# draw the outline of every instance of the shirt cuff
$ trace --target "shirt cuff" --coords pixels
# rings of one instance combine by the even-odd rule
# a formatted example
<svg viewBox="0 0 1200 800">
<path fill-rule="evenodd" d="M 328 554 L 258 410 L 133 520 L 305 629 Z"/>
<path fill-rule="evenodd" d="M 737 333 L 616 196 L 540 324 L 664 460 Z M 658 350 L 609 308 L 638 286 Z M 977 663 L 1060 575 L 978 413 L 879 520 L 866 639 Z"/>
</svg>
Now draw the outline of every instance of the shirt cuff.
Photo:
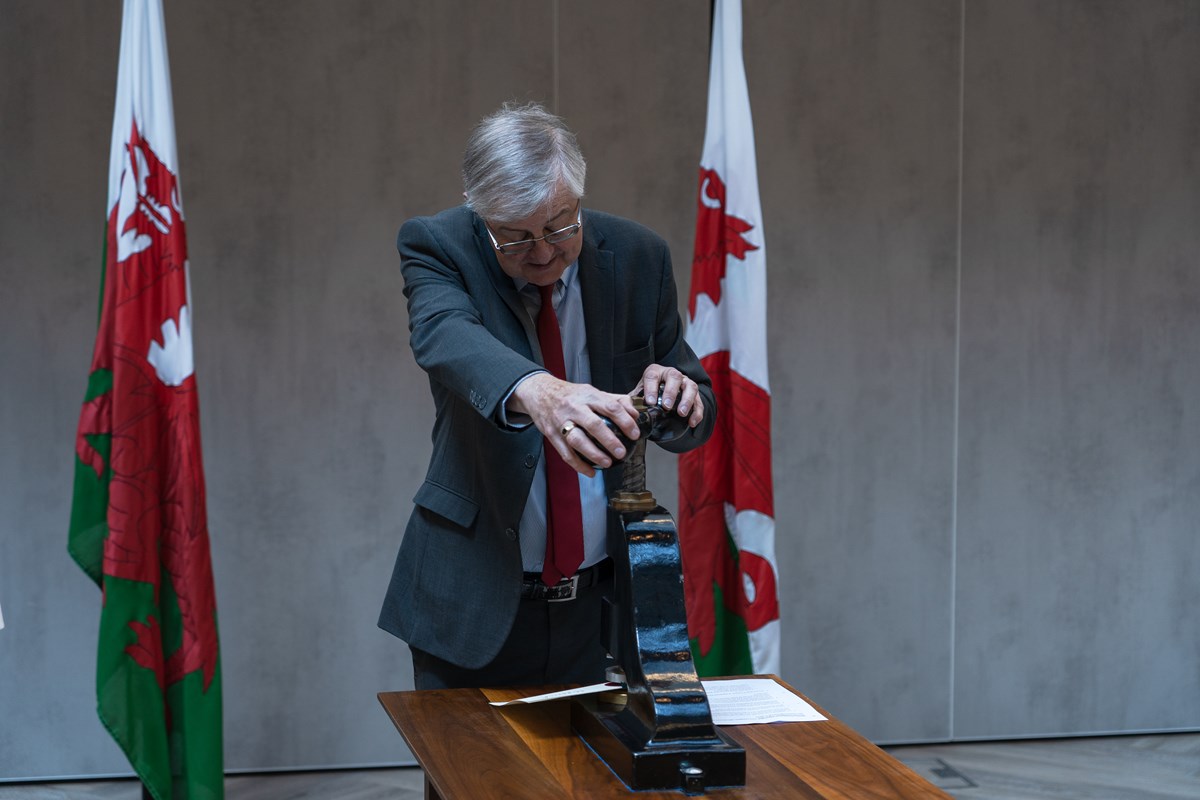
<svg viewBox="0 0 1200 800">
<path fill-rule="evenodd" d="M 497 407 L 496 415 L 499 425 L 510 430 L 519 430 L 529 427 L 532 423 L 532 418 L 527 414 L 515 411 L 509 412 L 507 406 L 510 399 L 520 385 L 531 377 L 538 374 L 547 373 L 545 369 L 531 372 L 523 376 L 516 382 Z"/>
</svg>

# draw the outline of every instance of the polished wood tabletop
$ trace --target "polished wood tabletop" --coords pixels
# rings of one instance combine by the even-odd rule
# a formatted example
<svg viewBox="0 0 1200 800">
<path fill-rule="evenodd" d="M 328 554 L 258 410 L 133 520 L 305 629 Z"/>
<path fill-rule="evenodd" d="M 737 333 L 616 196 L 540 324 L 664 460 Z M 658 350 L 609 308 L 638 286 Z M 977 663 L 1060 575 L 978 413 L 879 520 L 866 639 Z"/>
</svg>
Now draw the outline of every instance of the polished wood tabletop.
<svg viewBox="0 0 1200 800">
<path fill-rule="evenodd" d="M 530 696 L 563 687 L 511 689 L 466 689 L 380 693 L 378 698 L 426 773 L 426 797 L 435 800 L 499 798 L 616 798 L 628 796 L 644 800 L 685 797 L 678 790 L 633 792 L 571 731 L 569 700 L 496 708 L 488 703 Z M 764 800 L 814 798 L 861 800 L 908 798 L 951 798 L 807 698 L 803 698 L 828 718 L 824 721 L 780 723 L 722 727 L 747 753 L 745 787 L 711 789 L 703 796 L 717 800 Z M 799 696 L 804 695 L 774 678 Z"/>
</svg>

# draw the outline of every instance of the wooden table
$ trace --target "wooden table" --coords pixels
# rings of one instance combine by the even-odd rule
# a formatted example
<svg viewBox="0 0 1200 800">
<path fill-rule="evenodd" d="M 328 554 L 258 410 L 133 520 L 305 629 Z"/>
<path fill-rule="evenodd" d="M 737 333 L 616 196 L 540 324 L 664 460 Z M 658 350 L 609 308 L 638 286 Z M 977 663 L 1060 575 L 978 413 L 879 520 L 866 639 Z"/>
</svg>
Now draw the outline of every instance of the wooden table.
<svg viewBox="0 0 1200 800">
<path fill-rule="evenodd" d="M 632 798 L 648 800 L 684 798 L 680 791 L 630 791 L 569 728 L 569 700 L 495 708 L 487 703 L 529 696 L 562 687 L 515 689 L 467 689 L 379 693 L 382 704 L 425 772 L 427 800 L 498 798 Z M 828 720 L 724 727 L 723 731 L 745 748 L 747 756 L 746 786 L 709 790 L 704 798 L 750 800 L 817 798 L 856 800 L 908 798 L 951 798 L 814 704 Z"/>
</svg>

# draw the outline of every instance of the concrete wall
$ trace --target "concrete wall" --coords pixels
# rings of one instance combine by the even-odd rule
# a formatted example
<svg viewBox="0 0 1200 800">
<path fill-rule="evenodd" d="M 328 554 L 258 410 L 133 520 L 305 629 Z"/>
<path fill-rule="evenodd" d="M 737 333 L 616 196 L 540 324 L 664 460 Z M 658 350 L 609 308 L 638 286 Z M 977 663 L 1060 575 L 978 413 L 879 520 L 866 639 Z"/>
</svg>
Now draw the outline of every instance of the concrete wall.
<svg viewBox="0 0 1200 800">
<path fill-rule="evenodd" d="M 1200 411 L 1200 4 L 1194 0 L 745 0 L 746 63 L 754 109 L 770 274 L 770 335 L 785 678 L 878 742 L 1200 728 L 1200 582 Z M 227 768 L 234 770 L 405 762 L 409 757 L 373 695 L 411 685 L 406 648 L 373 625 L 410 502 L 427 460 L 431 403 L 409 350 L 393 234 L 402 220 L 458 201 L 458 162 L 469 125 L 507 98 L 543 99 L 570 120 L 590 161 L 588 204 L 642 220 L 667 236 L 686 292 L 707 76 L 708 5 L 698 0 L 349 3 L 165 3 L 194 294 L 197 360 L 225 680 Z M 0 778 L 129 772 L 95 715 L 93 678 L 99 593 L 65 553 L 74 433 L 94 333 L 120 4 L 0 0 L 0 560 Z M 651 482 L 674 505 L 673 462 L 655 457 Z"/>
</svg>

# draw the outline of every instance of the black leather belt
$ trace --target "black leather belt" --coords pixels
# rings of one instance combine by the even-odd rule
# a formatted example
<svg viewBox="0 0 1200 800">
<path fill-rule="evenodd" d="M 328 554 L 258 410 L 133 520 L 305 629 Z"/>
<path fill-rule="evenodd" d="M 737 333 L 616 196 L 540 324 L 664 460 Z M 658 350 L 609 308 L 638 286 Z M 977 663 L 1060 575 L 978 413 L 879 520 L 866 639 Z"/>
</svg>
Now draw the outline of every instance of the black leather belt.
<svg viewBox="0 0 1200 800">
<path fill-rule="evenodd" d="M 544 600 L 551 602 L 561 602 L 575 599 L 579 590 L 600 583 L 613 575 L 613 567 L 610 559 L 606 558 L 596 564 L 582 570 L 570 578 L 565 578 L 553 586 L 548 586 L 542 582 L 540 573 L 523 573 L 521 599 Z"/>
</svg>

